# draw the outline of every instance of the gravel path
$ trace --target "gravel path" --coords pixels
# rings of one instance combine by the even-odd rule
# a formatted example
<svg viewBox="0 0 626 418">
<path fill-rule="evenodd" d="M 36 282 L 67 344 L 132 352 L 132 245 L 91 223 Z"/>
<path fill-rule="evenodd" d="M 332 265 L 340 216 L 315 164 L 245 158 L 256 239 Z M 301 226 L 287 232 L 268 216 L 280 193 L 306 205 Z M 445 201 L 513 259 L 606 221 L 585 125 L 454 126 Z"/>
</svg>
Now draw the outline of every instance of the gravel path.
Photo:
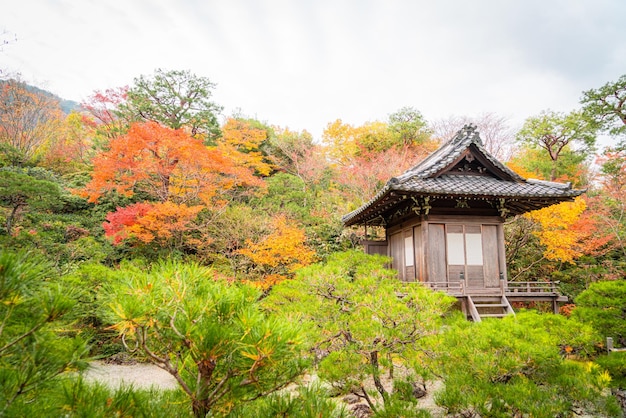
<svg viewBox="0 0 626 418">
<path fill-rule="evenodd" d="M 91 362 L 90 368 L 86 371 L 85 376 L 88 381 L 97 381 L 105 384 L 111 387 L 117 387 L 123 384 L 129 385 L 131 384 L 136 388 L 147 389 L 153 386 L 160 389 L 174 389 L 178 387 L 176 380 L 170 374 L 156 366 L 151 364 L 109 364 L 99 361 Z"/>
<path fill-rule="evenodd" d="M 112 388 L 116 388 L 123 384 L 128 385 L 132 384 L 135 388 L 146 389 L 153 387 L 159 389 L 175 389 L 179 386 L 176 381 L 170 374 L 163 370 L 152 364 L 137 363 L 133 364 L 113 364 L 100 361 L 91 362 L 90 368 L 85 372 L 85 376 L 88 381 L 91 381 L 103 383 Z M 433 395 L 441 386 L 441 382 L 429 383 L 427 396 L 418 400 L 418 407 L 427 409 L 432 413 L 434 417 L 441 417 L 445 416 L 441 407 L 436 406 L 433 400 Z M 315 378 L 310 377 L 304 380 L 308 383 Z M 355 404 L 348 406 L 349 409 L 355 406 Z M 364 403 L 364 401 L 359 401 L 359 403 Z"/>
</svg>

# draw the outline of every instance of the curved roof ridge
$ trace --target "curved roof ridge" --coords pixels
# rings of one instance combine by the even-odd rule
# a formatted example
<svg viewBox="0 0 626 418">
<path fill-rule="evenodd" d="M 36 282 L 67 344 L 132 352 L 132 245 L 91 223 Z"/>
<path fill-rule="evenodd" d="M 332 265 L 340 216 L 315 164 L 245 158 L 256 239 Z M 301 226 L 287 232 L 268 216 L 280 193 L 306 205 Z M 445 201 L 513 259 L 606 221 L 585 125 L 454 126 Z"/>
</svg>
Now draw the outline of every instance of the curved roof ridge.
<svg viewBox="0 0 626 418">
<path fill-rule="evenodd" d="M 525 181 L 523 178 L 500 162 L 486 150 L 481 139 L 476 125 L 470 124 L 466 124 L 463 128 L 458 131 L 452 139 L 440 147 L 419 163 L 402 174 L 394 178 L 396 182 L 404 182 L 412 178 L 426 178 L 436 173 L 459 157 L 471 144 L 474 144 L 483 155 L 496 167 L 517 181 Z"/>
</svg>

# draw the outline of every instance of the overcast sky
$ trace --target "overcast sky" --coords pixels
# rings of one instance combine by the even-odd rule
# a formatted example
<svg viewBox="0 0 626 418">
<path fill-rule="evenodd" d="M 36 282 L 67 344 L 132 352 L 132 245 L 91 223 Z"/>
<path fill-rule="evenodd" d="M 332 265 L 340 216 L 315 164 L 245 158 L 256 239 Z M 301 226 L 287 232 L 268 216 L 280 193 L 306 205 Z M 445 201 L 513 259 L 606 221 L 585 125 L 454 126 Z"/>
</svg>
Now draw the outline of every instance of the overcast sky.
<svg viewBox="0 0 626 418">
<path fill-rule="evenodd" d="M 132 84 L 134 77 L 153 74 L 155 69 L 186 70 L 217 83 L 213 99 L 225 108 L 225 116 L 240 108 L 242 113 L 274 125 L 312 132 L 317 139 L 327 124 L 337 119 L 353 124 L 387 119 L 388 115 L 406 105 L 416 108 L 430 121 L 453 116 L 474 116 L 488 111 L 509 118 L 513 126 L 545 109 L 567 112 L 577 108 L 582 91 L 598 87 L 626 73 L 626 1 L 622 0 L 405 0 L 256 0 L 0 0 L 0 40 L 12 40 L 0 50 L 0 70 L 21 73 L 24 80 L 48 89 L 64 98 L 79 101 L 98 90 Z"/>
</svg>

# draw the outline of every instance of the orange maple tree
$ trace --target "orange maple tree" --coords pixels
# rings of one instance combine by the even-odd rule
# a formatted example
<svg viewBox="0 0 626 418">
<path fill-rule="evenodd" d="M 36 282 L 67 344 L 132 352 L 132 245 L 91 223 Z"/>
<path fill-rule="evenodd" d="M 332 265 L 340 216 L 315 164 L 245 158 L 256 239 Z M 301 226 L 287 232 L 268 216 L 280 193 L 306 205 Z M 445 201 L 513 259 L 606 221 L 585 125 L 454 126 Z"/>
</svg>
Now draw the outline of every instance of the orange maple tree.
<svg viewBox="0 0 626 418">
<path fill-rule="evenodd" d="M 573 202 L 565 202 L 538 210 L 529 212 L 527 216 L 540 224 L 541 228 L 536 234 L 539 238 L 541 244 L 545 246 L 544 257 L 550 260 L 559 260 L 565 262 L 573 262 L 573 260 L 581 255 L 580 249 L 576 245 L 580 236 L 571 227 L 580 217 L 586 206 L 585 202 L 582 198 L 578 198 Z"/>
<path fill-rule="evenodd" d="M 118 207 L 116 211 L 108 214 L 103 225 L 105 236 L 111 239 L 113 243 L 117 245 L 127 240 L 136 240 L 145 244 L 155 242 L 161 245 L 179 246 L 183 241 L 183 234 L 193 228 L 193 221 L 202 209 L 202 205 L 190 206 L 168 202 L 160 202 L 152 203 L 144 202 L 135 204 L 122 208 Z"/>
<path fill-rule="evenodd" d="M 127 134 L 111 139 L 108 150 L 101 153 L 93 159 L 94 168 L 91 181 L 79 193 L 93 202 L 97 202 L 105 193 L 113 191 L 128 197 L 132 196 L 137 192 L 142 192 L 159 202 L 173 201 L 177 203 L 194 204 L 202 203 L 208 206 L 223 206 L 226 202 L 225 198 L 228 190 L 240 186 L 259 187 L 263 185 L 262 181 L 253 175 L 252 169 L 240 165 L 232 158 L 214 147 L 206 147 L 200 139 L 195 139 L 181 129 L 177 130 L 165 127 L 155 122 L 144 122 L 131 125 Z"/>
<path fill-rule="evenodd" d="M 251 271 L 253 275 L 258 275 L 261 280 L 251 281 L 264 289 L 291 276 L 298 269 L 315 261 L 316 255 L 315 251 L 309 248 L 305 243 L 306 237 L 304 231 L 283 215 L 279 215 L 271 221 L 272 232 L 256 242 L 247 241 L 245 248 L 238 250 L 239 254 L 245 256 L 253 262 L 255 271 Z"/>
</svg>

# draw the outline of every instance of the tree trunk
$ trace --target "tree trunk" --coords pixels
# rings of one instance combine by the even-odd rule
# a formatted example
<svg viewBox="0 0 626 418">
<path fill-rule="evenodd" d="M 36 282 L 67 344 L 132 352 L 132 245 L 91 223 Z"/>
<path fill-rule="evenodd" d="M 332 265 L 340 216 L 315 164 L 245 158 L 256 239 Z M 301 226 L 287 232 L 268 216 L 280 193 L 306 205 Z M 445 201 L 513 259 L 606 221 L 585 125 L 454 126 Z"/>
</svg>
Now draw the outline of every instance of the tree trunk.
<svg viewBox="0 0 626 418">
<path fill-rule="evenodd" d="M 372 367 L 372 375 L 374 382 L 375 386 L 382 397 L 385 405 L 389 404 L 388 403 L 388 394 L 382 383 L 380 379 L 380 373 L 378 359 L 378 352 L 373 350 L 370 354 L 370 363 Z"/>
<path fill-rule="evenodd" d="M 196 418 L 205 418 L 208 413 L 209 413 L 211 408 L 210 408 L 208 400 L 202 400 L 194 399 L 192 402 L 192 407 L 193 413 Z"/>
<path fill-rule="evenodd" d="M 5 227 L 6 227 L 7 235 L 11 235 L 12 230 L 14 222 L 18 215 L 19 211 L 19 210 L 23 205 L 17 204 L 19 205 L 14 206 L 11 212 L 7 217 Z"/>
</svg>

